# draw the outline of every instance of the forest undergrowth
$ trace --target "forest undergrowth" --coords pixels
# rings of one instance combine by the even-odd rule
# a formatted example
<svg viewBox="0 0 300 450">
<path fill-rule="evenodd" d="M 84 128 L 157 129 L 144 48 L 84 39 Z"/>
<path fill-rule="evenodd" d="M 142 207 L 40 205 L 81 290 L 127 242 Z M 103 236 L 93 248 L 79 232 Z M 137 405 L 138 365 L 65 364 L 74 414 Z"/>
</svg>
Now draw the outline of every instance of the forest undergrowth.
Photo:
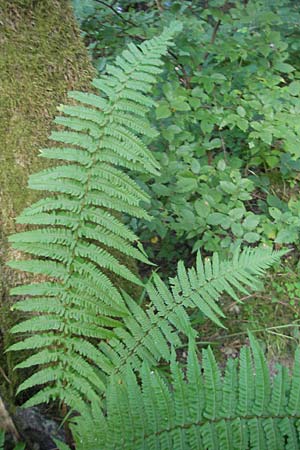
<svg viewBox="0 0 300 450">
<path fill-rule="evenodd" d="M 160 28 L 174 18 L 181 19 L 184 31 L 176 38 L 176 47 L 169 51 L 166 60 L 166 67 L 155 90 L 157 105 L 151 119 L 160 134 L 149 145 L 163 168 L 158 178 L 138 177 L 139 182 L 152 197 L 148 210 L 152 217 L 151 222 L 131 220 L 130 224 L 140 237 L 147 252 L 157 264 L 164 279 L 174 275 L 177 259 L 183 259 L 189 266 L 193 264 L 197 249 L 209 257 L 214 250 L 228 257 L 237 246 L 251 246 L 264 245 L 290 249 L 283 263 L 274 268 L 264 281 L 264 288 L 245 299 L 242 308 L 224 298 L 227 331 L 214 330 L 209 322 L 204 324 L 207 341 L 219 347 L 220 342 L 225 354 L 234 354 L 245 341 L 248 329 L 255 331 L 270 352 L 285 357 L 299 340 L 299 305 L 300 299 L 299 262 L 300 205 L 298 184 L 300 165 L 300 145 L 298 120 L 300 87 L 300 69 L 298 57 L 300 13 L 298 2 L 288 0 L 271 2 L 266 0 L 227 3 L 221 0 L 206 2 L 183 1 L 115 2 L 112 7 L 104 2 L 73 0 L 74 8 L 95 67 L 101 73 L 120 51 L 123 45 L 132 40 L 137 43 L 155 35 Z M 146 279 L 152 271 L 142 263 L 140 273 Z"/>
</svg>

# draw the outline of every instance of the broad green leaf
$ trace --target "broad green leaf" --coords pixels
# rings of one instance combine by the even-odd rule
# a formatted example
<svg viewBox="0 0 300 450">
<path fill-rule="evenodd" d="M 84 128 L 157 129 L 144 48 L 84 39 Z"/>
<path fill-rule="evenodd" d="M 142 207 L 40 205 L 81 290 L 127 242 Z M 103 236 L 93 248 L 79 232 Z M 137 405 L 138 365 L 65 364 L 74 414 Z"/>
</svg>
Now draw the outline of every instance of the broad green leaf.
<svg viewBox="0 0 300 450">
<path fill-rule="evenodd" d="M 296 96 L 300 94 L 300 80 L 296 80 L 292 82 L 291 82 L 289 86 L 288 85 L 288 89 L 291 95 Z"/>
<path fill-rule="evenodd" d="M 284 244 L 285 243 L 293 243 L 299 240 L 299 232 L 293 228 L 289 228 L 287 229 L 282 229 L 279 231 L 275 240 L 276 243 Z"/>
<path fill-rule="evenodd" d="M 186 97 L 180 97 L 180 96 L 170 101 L 170 106 L 176 111 L 188 111 L 190 110 L 190 106 L 187 102 L 186 99 L 187 101 Z"/>
<path fill-rule="evenodd" d="M 257 215 L 251 214 L 247 216 L 243 222 L 243 226 L 246 230 L 250 230 L 250 231 L 256 228 L 260 221 L 260 217 Z"/>
<path fill-rule="evenodd" d="M 156 109 L 156 118 L 158 119 L 162 119 L 167 118 L 171 116 L 171 112 L 169 107 L 168 104 L 164 103 L 161 103 Z"/>
<path fill-rule="evenodd" d="M 220 185 L 223 191 L 229 194 L 232 194 L 236 192 L 238 188 L 234 183 L 227 181 L 222 181 L 221 180 Z"/>
<path fill-rule="evenodd" d="M 260 235 L 258 233 L 254 232 L 249 232 L 244 235 L 244 240 L 248 242 L 248 243 L 252 243 L 256 242 L 260 239 Z"/>
<path fill-rule="evenodd" d="M 296 69 L 291 65 L 287 63 L 282 62 L 278 62 L 274 65 L 274 69 L 275 69 L 283 73 L 290 73 Z"/>
<path fill-rule="evenodd" d="M 240 237 L 242 237 L 244 232 L 242 225 L 239 223 L 235 223 L 231 225 L 231 229 L 235 236 Z"/>
<path fill-rule="evenodd" d="M 178 181 L 175 188 L 176 192 L 181 193 L 192 192 L 196 190 L 197 188 L 197 181 L 195 178 L 181 177 Z"/>
<path fill-rule="evenodd" d="M 245 117 L 246 113 L 245 109 L 241 106 L 238 106 L 237 108 L 237 112 L 239 116 L 244 117 Z"/>
<path fill-rule="evenodd" d="M 196 211 L 199 216 L 202 217 L 206 218 L 209 214 L 211 210 L 209 203 L 203 200 L 199 200 L 199 199 L 194 203 L 195 209 Z"/>
<path fill-rule="evenodd" d="M 215 212 L 216 213 L 211 213 L 207 218 L 207 223 L 210 225 L 222 225 L 227 218 L 227 216 L 226 215 L 221 213 Z"/>
</svg>

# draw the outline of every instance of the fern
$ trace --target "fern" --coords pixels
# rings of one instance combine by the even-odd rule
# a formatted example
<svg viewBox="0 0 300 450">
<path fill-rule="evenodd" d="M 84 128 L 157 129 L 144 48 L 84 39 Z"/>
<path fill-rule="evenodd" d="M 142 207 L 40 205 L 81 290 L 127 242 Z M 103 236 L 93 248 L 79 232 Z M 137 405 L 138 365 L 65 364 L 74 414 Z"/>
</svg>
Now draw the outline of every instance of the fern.
<svg viewBox="0 0 300 450">
<path fill-rule="evenodd" d="M 17 310 L 37 313 L 32 317 L 16 325 L 11 332 L 32 334 L 24 340 L 13 345 L 10 350 L 34 349 L 38 351 L 17 366 L 21 368 L 39 365 L 39 370 L 19 386 L 19 391 L 47 383 L 51 384 L 27 401 L 27 406 L 58 397 L 70 406 L 86 405 L 86 401 L 94 401 L 100 388 L 104 387 L 94 367 L 100 364 L 102 355 L 96 346 L 88 342 L 89 338 L 106 339 L 114 337 L 113 329 L 122 326 L 119 318 L 128 315 L 128 310 L 118 290 L 107 275 L 107 270 L 140 286 L 140 280 L 112 254 L 112 249 L 143 262 L 149 262 L 142 249 L 135 247 L 136 236 L 115 217 L 114 212 L 124 212 L 133 216 L 146 218 L 147 214 L 140 206 L 140 201 L 147 201 L 148 197 L 124 171 L 128 169 L 156 174 L 158 170 L 158 164 L 139 136 L 153 136 L 154 132 L 145 118 L 146 112 L 154 103 L 147 95 L 161 70 L 161 56 L 165 54 L 178 25 L 176 23 L 159 36 L 137 47 L 132 44 L 116 60 L 116 65 L 108 67 L 106 75 L 92 83 L 102 95 L 78 92 L 72 92 L 68 95 L 78 103 L 74 106 L 60 106 L 64 116 L 56 118 L 56 123 L 65 128 L 51 134 L 50 138 L 64 146 L 42 149 L 41 157 L 65 161 L 64 165 L 50 168 L 30 177 L 29 186 L 33 189 L 43 190 L 53 194 L 26 209 L 18 219 L 18 223 L 36 225 L 35 229 L 10 236 L 12 247 L 32 255 L 33 259 L 18 260 L 10 263 L 11 267 L 39 275 L 44 281 L 14 288 L 12 294 L 30 297 L 14 305 Z"/>
<path fill-rule="evenodd" d="M 171 361 L 172 381 L 170 387 L 157 371 L 152 371 L 147 363 L 143 363 L 141 371 L 142 387 L 131 369 L 128 365 L 121 383 L 115 375 L 111 379 L 107 393 L 107 417 L 101 416 L 97 431 L 91 433 L 89 429 L 82 427 L 76 441 L 76 449 L 135 450 L 144 449 L 181 450 L 229 450 L 240 449 L 279 450 L 300 448 L 300 351 L 296 351 L 292 382 L 290 382 L 285 367 L 278 367 L 277 374 L 271 384 L 267 363 L 261 349 L 256 340 L 250 335 L 251 348 L 243 347 L 239 360 L 230 358 L 222 375 L 210 348 L 202 351 L 202 368 L 199 364 L 194 341 L 190 339 L 186 375 L 180 368 L 173 350 Z"/>
<path fill-rule="evenodd" d="M 155 273 L 152 282 L 148 284 L 147 291 L 150 301 L 150 307 L 145 311 L 125 293 L 124 296 L 129 315 L 123 318 L 124 327 L 115 329 L 115 337 L 101 342 L 99 347 L 103 354 L 99 366 L 106 374 L 121 373 L 129 362 L 133 369 L 138 369 L 143 361 L 147 361 L 150 366 L 156 365 L 159 360 L 171 361 L 170 344 L 175 348 L 181 344 L 180 335 L 192 336 L 196 333 L 191 326 L 188 311 L 196 308 L 206 317 L 222 327 L 219 317 L 225 317 L 217 302 L 221 294 L 226 294 L 239 302 L 238 292 L 248 293 L 247 288 L 254 288 L 257 284 L 258 277 L 262 275 L 266 269 L 276 262 L 284 252 L 274 252 L 270 249 L 261 249 L 246 249 L 242 252 L 237 250 L 232 260 L 220 261 L 217 253 L 213 254 L 212 262 L 207 257 L 203 263 L 200 252 L 197 256 L 196 266 L 187 270 L 181 261 L 178 265 L 177 276 L 170 280 L 170 290 Z"/>
</svg>

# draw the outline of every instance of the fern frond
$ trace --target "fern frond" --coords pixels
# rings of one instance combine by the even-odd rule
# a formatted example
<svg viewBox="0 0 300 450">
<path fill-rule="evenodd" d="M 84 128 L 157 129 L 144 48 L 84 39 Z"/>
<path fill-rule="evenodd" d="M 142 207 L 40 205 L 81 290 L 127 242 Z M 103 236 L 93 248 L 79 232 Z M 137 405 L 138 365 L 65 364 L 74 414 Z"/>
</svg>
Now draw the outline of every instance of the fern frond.
<svg viewBox="0 0 300 450">
<path fill-rule="evenodd" d="M 9 237 L 13 247 L 33 256 L 33 260 L 25 259 L 11 262 L 11 267 L 50 278 L 47 282 L 32 284 L 13 290 L 11 294 L 31 296 L 15 307 L 21 310 L 38 312 L 39 314 L 15 326 L 12 332 L 33 334 L 22 343 L 18 343 L 10 348 L 14 351 L 27 348 L 36 349 L 37 353 L 20 364 L 18 368 L 34 366 L 40 361 L 41 369 L 20 386 L 20 390 L 51 382 L 51 386 L 30 399 L 30 404 L 58 396 L 73 408 L 77 398 L 82 403 L 95 400 L 97 390 L 101 388 L 101 380 L 92 367 L 100 364 L 102 354 L 97 347 L 83 343 L 84 350 L 78 343 L 78 339 L 109 339 L 116 335 L 115 331 L 123 326 L 119 319 L 128 313 L 123 299 L 107 274 L 113 273 L 140 286 L 140 281 L 113 253 L 114 248 L 123 255 L 148 263 L 148 259 L 140 248 L 133 245 L 138 238 L 114 216 L 115 212 L 122 212 L 139 218 L 148 216 L 139 203 L 148 201 L 148 195 L 121 168 L 158 173 L 159 165 L 142 140 L 141 135 L 151 136 L 155 134 L 144 116 L 154 103 L 147 94 L 156 80 L 155 75 L 161 72 L 161 57 L 166 53 L 176 29 L 176 25 L 164 30 L 161 35 L 137 47 L 132 44 L 117 58 L 116 65 L 108 67 L 107 75 L 92 84 L 102 92 L 98 95 L 88 93 L 72 92 L 69 96 L 77 101 L 76 105 L 60 106 L 59 110 L 64 114 L 56 119 L 60 129 L 51 133 L 50 139 L 63 145 L 42 150 L 41 157 L 64 161 L 63 165 L 52 167 L 30 177 L 29 188 L 50 192 L 54 195 L 37 202 L 24 210 L 17 222 L 38 226 L 32 231 L 26 231 Z"/>
<path fill-rule="evenodd" d="M 115 330 L 116 337 L 108 342 L 101 342 L 99 347 L 102 352 L 106 367 L 114 367 L 113 372 L 120 373 L 129 362 L 134 369 L 138 369 L 143 361 L 147 361 L 150 366 L 157 363 L 160 359 L 170 362 L 170 344 L 175 348 L 181 344 L 179 333 L 191 337 L 195 332 L 191 326 L 189 317 L 187 313 L 188 308 L 198 309 L 200 313 L 220 326 L 222 325 L 218 317 L 225 317 L 217 302 L 223 292 L 238 301 L 238 292 L 244 292 L 248 289 L 256 286 L 258 277 L 262 275 L 266 269 L 279 260 L 282 252 L 274 252 L 269 249 L 247 249 L 241 252 L 236 252 L 232 260 L 220 261 L 217 254 L 213 255 L 212 264 L 208 259 L 203 263 L 200 252 L 197 256 L 196 268 L 186 269 L 181 261 L 178 265 L 177 276 L 170 280 L 170 289 L 155 273 L 152 282 L 148 284 L 147 291 L 150 301 L 150 307 L 145 311 L 127 295 L 123 294 L 129 313 L 124 319 L 125 328 Z M 249 369 L 246 358 L 245 372 L 240 375 L 247 378 Z M 245 399 L 246 404 L 240 403 L 241 410 L 246 409 L 249 400 Z M 213 409 L 219 402 L 216 398 Z M 244 361 L 242 356 L 242 365 Z"/>
<path fill-rule="evenodd" d="M 255 339 L 250 335 L 251 348 L 244 348 L 242 359 L 228 361 L 225 371 L 225 375 L 221 375 L 211 350 L 203 350 L 201 369 L 195 349 L 195 344 L 192 339 L 189 347 L 186 376 L 176 361 L 173 352 L 171 364 L 172 381 L 169 387 L 159 373 L 150 369 L 147 363 L 143 363 L 141 372 L 142 386 L 138 383 L 132 370 L 127 366 L 122 379 L 116 376 L 111 378 L 107 395 L 108 412 L 106 417 L 100 416 L 96 433 L 98 446 L 107 450 L 118 449 L 138 450 L 167 449 L 213 450 L 254 449 L 283 450 L 300 448 L 300 437 L 299 432 L 300 410 L 298 403 L 292 411 L 288 403 L 298 382 L 299 372 L 299 352 L 295 356 L 295 363 L 291 386 L 282 376 L 285 368 L 279 368 L 273 383 L 267 375 L 267 363 L 260 347 Z M 78 438 L 76 450 L 88 448 L 85 441 L 88 437 L 86 429 L 75 426 Z M 251 385 L 245 383 L 244 371 L 245 365 L 245 354 L 252 380 Z M 242 411 L 239 402 L 239 397 L 252 399 Z M 276 400 L 276 411 L 270 403 L 275 394 Z M 277 396 L 279 387 L 281 394 Z"/>
</svg>

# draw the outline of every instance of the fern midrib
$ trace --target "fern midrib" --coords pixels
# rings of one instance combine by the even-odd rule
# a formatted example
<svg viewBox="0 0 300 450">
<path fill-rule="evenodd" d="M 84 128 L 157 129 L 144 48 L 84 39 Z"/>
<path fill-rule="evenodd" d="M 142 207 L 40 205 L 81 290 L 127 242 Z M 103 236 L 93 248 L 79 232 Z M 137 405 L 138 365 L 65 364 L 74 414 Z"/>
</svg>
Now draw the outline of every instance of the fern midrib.
<svg viewBox="0 0 300 450">
<path fill-rule="evenodd" d="M 300 420 L 300 412 L 299 415 L 291 415 L 285 414 L 279 415 L 260 415 L 262 416 L 254 415 L 244 415 L 246 416 L 237 415 L 233 417 L 223 417 L 216 419 L 210 419 L 192 422 L 187 423 L 183 424 L 177 424 L 171 427 L 165 428 L 155 432 L 144 435 L 144 440 L 146 440 L 156 436 L 159 436 L 165 433 L 171 433 L 177 430 L 185 430 L 189 429 L 193 427 L 200 427 L 205 425 L 208 423 L 217 424 L 222 422 L 226 422 L 228 423 L 234 421 L 238 419 L 241 420 L 250 421 L 251 419 L 255 419 L 259 421 L 270 419 L 275 420 L 281 420 L 285 419 L 292 420 Z M 132 442 L 133 444 L 139 440 L 135 439 Z"/>
</svg>

